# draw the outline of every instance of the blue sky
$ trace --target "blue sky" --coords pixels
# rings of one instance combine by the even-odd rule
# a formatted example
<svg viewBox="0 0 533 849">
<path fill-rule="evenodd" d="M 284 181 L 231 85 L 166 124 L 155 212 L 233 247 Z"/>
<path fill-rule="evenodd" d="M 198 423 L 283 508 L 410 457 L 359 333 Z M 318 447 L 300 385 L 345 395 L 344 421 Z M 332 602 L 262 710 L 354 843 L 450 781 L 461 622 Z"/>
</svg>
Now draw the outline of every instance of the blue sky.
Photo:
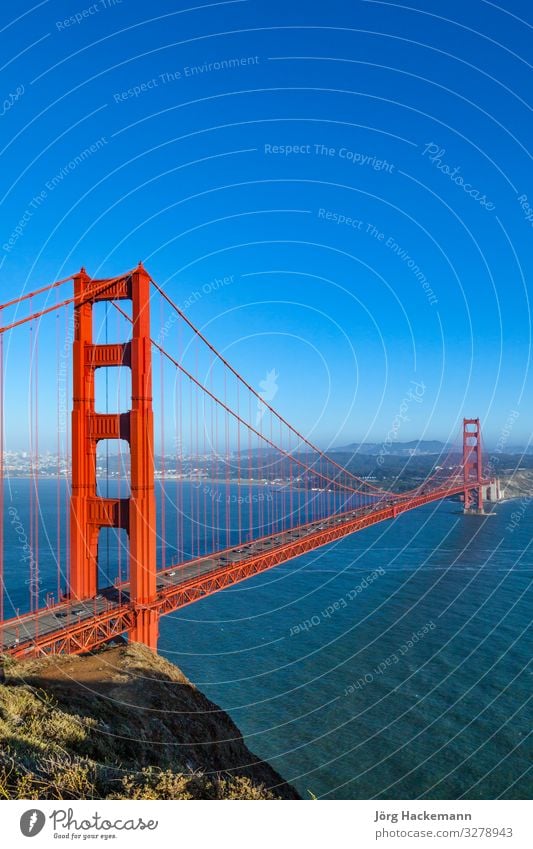
<svg viewBox="0 0 533 849">
<path fill-rule="evenodd" d="M 531 318 L 528 291 L 532 271 L 533 183 L 528 143 L 531 136 L 531 9 L 527 2 L 418 3 L 419 9 L 386 2 L 317 3 L 235 2 L 191 5 L 174 2 L 50 2 L 3 7 L 0 31 L 3 58 L 1 168 L 3 301 L 85 266 L 93 276 L 111 276 L 144 261 L 152 274 L 256 388 L 272 368 L 278 373 L 275 405 L 289 420 L 321 444 L 383 439 L 412 384 L 424 386 L 421 402 L 412 403 L 398 438 L 451 438 L 464 415 L 481 416 L 486 440 L 495 444 L 513 413 L 511 445 L 529 441 L 533 408 L 530 363 Z M 27 380 L 21 375 L 29 340 L 21 330 L 6 337 L 8 426 L 14 434 L 26 423 Z M 44 392 L 53 375 L 44 352 L 55 346 L 56 318 L 41 327 L 40 346 Z M 42 417 L 44 446 L 54 433 L 53 415 Z M 154 333 L 163 315 L 154 309 Z"/>
</svg>

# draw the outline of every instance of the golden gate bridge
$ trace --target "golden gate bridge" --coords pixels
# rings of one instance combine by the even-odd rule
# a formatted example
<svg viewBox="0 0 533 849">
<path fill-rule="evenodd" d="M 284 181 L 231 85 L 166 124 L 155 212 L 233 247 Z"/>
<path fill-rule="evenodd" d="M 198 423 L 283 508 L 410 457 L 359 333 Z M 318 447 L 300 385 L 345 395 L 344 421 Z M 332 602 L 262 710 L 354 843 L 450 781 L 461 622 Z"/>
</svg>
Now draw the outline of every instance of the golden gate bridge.
<svg viewBox="0 0 533 849">
<path fill-rule="evenodd" d="M 0 305 L 0 566 L 2 585 L 0 612 L 0 651 L 18 657 L 87 652 L 122 635 L 156 649 L 160 617 L 305 553 L 429 503 L 454 496 L 462 498 L 465 512 L 483 513 L 483 489 L 495 484 L 483 475 L 480 423 L 478 418 L 464 418 L 460 462 L 442 462 L 425 481 L 405 492 L 390 491 L 350 472 L 290 424 L 249 384 L 139 263 L 136 269 L 114 278 L 92 280 L 84 270 Z M 30 364 L 27 398 L 30 424 L 29 555 L 15 574 L 17 583 L 28 587 L 27 609 L 5 610 L 4 515 L 9 472 L 5 462 L 6 394 L 4 338 L 23 326 L 29 330 Z M 46 316 L 56 319 L 56 352 L 63 339 L 71 339 L 72 406 L 70 429 L 63 452 L 57 448 L 57 501 L 48 520 L 58 522 L 55 542 L 45 531 L 47 515 L 39 497 L 39 389 L 43 367 L 49 372 L 49 337 L 43 366 L 39 349 L 40 324 Z M 129 492 L 100 493 L 97 452 L 117 439 L 129 445 Z M 113 412 L 96 410 L 96 375 L 123 367 L 132 376 L 127 410 Z M 101 530 L 120 532 L 118 574 L 113 583 L 101 586 Z M 108 341 L 107 311 L 104 341 L 94 341 L 95 309 L 102 303 L 113 309 L 130 338 L 116 342 Z M 57 568 L 57 590 L 42 598 L 40 578 L 43 538 Z M 154 418 L 154 353 L 160 358 L 159 436 L 161 445 L 160 468 L 156 469 Z M 152 336 L 151 306 L 155 298 L 170 314 L 156 338 Z M 73 282 L 73 295 L 35 308 L 40 298 L 56 298 L 55 290 Z M 170 459 L 165 453 L 171 416 L 174 451 Z M 263 498 L 258 493 L 266 486 L 277 488 L 275 497 Z M 63 510 L 61 489 L 70 482 L 70 490 Z M 171 394 L 163 370 L 169 367 L 173 376 Z M 57 414 L 59 423 L 59 380 L 56 374 Z M 169 542 L 171 525 L 176 544 Z M 155 487 L 161 487 L 158 507 Z"/>
</svg>

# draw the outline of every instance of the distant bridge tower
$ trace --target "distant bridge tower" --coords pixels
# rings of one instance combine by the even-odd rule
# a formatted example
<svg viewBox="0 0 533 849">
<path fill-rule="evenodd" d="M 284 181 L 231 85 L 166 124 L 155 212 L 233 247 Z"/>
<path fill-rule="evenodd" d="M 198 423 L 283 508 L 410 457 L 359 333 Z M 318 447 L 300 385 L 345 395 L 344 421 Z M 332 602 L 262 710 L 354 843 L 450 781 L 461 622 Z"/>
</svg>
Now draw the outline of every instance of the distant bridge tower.
<svg viewBox="0 0 533 849">
<path fill-rule="evenodd" d="M 83 269 L 74 277 L 75 311 L 75 332 L 73 348 L 72 477 L 72 490 L 70 506 L 70 596 L 80 600 L 92 598 L 98 594 L 98 537 L 101 527 L 125 528 L 129 538 L 129 575 L 131 599 L 135 614 L 135 623 L 129 635 L 130 639 L 144 643 L 154 650 L 157 646 L 158 615 L 150 606 L 156 596 L 156 515 L 154 484 L 154 452 L 150 323 L 150 278 L 140 263 L 138 268 L 128 276 L 109 280 L 91 280 Z M 122 438 L 130 443 L 131 491 L 130 498 L 104 498 L 96 495 L 96 447 L 99 440 Z M 132 305 L 132 338 L 128 342 L 116 344 L 92 344 L 93 306 L 98 301 L 130 300 Z M 131 409 L 125 413 L 95 413 L 95 370 L 99 368 L 127 366 L 131 369 Z"/>
<path fill-rule="evenodd" d="M 480 423 L 479 418 L 473 419 L 464 418 L 463 423 L 463 466 L 465 487 L 464 494 L 464 510 L 471 512 L 483 512 L 482 463 L 482 453 Z M 480 484 L 475 490 L 466 488 L 467 483 L 471 485 L 474 480 Z"/>
</svg>

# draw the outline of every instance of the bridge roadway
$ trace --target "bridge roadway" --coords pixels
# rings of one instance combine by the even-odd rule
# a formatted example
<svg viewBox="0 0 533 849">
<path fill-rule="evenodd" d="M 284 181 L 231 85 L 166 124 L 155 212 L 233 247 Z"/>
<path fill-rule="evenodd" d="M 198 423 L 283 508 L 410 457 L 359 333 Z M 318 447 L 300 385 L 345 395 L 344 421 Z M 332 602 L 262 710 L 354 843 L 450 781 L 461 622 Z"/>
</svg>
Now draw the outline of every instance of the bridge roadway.
<svg viewBox="0 0 533 849">
<path fill-rule="evenodd" d="M 87 620 L 95 616 L 106 612 L 113 606 L 129 602 L 129 584 L 125 582 L 118 587 L 109 587 L 102 590 L 96 598 L 85 602 L 70 602 L 56 603 L 53 607 L 45 608 L 35 614 L 25 615 L 17 619 L 8 620 L 2 631 L 1 638 L 2 648 L 15 649 L 28 641 L 32 641 L 35 631 L 35 625 L 38 618 L 38 633 L 40 637 L 56 632 L 58 628 Z M 244 561 L 256 554 L 260 554 L 294 540 L 304 538 L 314 531 L 347 521 L 347 517 L 335 518 L 313 522 L 294 530 L 289 530 L 254 541 L 244 543 L 202 558 L 189 561 L 158 571 L 156 584 L 158 592 Z M 352 511 L 352 517 L 363 511 Z"/>
<path fill-rule="evenodd" d="M 389 501 L 383 506 L 367 506 L 276 533 L 158 571 L 156 600 L 147 606 L 163 615 L 267 569 L 376 523 L 393 518 L 405 511 L 464 492 L 463 484 L 436 490 L 402 501 Z M 78 653 L 128 631 L 132 624 L 135 613 L 129 601 L 129 583 L 103 589 L 97 597 L 83 602 L 68 600 L 6 621 L 0 628 L 0 651 L 19 657 L 27 657 L 49 652 L 65 651 Z"/>
</svg>

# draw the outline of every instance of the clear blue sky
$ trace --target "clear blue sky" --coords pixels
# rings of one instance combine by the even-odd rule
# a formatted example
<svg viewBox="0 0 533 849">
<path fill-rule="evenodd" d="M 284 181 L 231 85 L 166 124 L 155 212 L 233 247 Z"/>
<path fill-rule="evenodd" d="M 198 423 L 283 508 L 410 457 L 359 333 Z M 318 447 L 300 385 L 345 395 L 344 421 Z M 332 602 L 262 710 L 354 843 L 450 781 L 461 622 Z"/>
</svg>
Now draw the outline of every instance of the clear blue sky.
<svg viewBox="0 0 533 849">
<path fill-rule="evenodd" d="M 422 401 L 411 403 L 397 438 L 450 438 L 464 414 L 482 417 L 486 441 L 496 442 L 513 412 L 512 445 L 529 441 L 533 408 L 530 363 L 531 317 L 527 291 L 532 277 L 533 187 L 531 160 L 531 5 L 526 0 L 417 2 L 422 11 L 388 2 L 283 3 L 251 0 L 198 5 L 179 2 L 119 0 L 29 3 L 4 4 L 1 14 L 3 114 L 1 118 L 2 301 L 84 266 L 94 276 L 111 276 L 135 265 L 139 259 L 255 387 L 275 368 L 278 390 L 273 403 L 286 417 L 322 444 L 383 439 L 414 381 L 424 386 Z M 21 427 L 28 381 L 20 371 L 27 340 L 7 343 L 8 388 L 13 392 L 8 427 Z M 54 320 L 41 332 L 41 372 L 50 375 L 44 352 L 56 337 Z M 55 430 L 43 417 L 43 446 Z"/>
</svg>

